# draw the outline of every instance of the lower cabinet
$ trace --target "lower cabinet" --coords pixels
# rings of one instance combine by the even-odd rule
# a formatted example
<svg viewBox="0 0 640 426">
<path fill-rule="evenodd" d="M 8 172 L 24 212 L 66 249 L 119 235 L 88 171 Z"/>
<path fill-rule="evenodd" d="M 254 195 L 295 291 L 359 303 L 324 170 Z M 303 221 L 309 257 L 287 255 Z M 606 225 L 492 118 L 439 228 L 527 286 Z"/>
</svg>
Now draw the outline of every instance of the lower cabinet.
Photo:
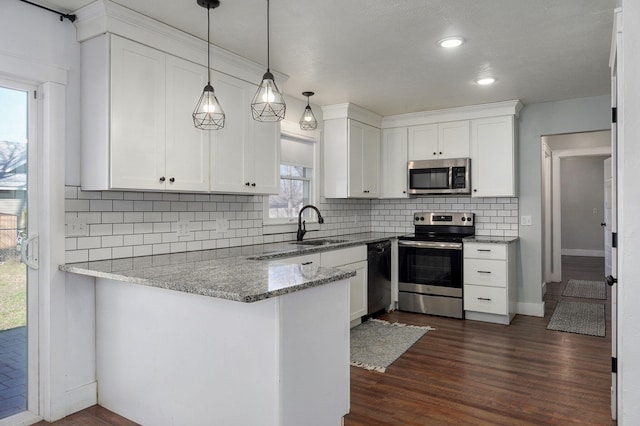
<svg viewBox="0 0 640 426">
<path fill-rule="evenodd" d="M 499 323 L 508 325 L 515 315 L 517 298 L 515 258 L 516 254 L 516 242 L 506 243 L 470 243 L 464 243 L 464 287 L 463 292 L 465 316 L 466 319 L 476 320 Z"/>
<path fill-rule="evenodd" d="M 332 267 L 347 270 L 351 270 L 356 272 L 356 276 L 351 278 L 350 293 L 350 315 L 351 325 L 354 326 L 360 323 L 360 319 L 367 314 L 367 250 L 365 245 L 329 251 L 321 253 L 321 267 Z"/>
</svg>

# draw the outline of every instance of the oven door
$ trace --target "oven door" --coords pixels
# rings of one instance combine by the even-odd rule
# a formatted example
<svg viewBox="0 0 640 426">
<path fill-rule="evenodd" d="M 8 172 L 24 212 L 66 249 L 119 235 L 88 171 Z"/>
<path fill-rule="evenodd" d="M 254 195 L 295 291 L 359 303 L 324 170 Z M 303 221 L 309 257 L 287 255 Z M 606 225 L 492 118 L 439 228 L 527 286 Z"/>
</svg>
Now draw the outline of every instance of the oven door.
<svg viewBox="0 0 640 426">
<path fill-rule="evenodd" d="M 462 284 L 462 243 L 404 240 L 400 240 L 398 244 L 399 248 L 399 283 L 406 287 L 408 283 L 413 286 L 418 285 L 425 285 L 431 287 L 439 287 L 451 289 L 459 289 L 461 296 Z"/>
</svg>

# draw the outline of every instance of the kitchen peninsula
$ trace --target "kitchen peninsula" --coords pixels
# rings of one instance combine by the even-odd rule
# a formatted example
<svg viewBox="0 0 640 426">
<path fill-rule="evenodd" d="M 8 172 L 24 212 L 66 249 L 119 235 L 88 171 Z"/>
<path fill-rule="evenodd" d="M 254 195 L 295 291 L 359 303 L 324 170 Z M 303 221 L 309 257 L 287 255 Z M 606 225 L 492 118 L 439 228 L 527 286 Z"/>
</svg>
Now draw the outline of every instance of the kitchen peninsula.
<svg viewBox="0 0 640 426">
<path fill-rule="evenodd" d="M 99 404 L 138 423 L 160 425 L 187 424 L 264 425 L 337 424 L 349 410 L 349 279 L 355 272 L 293 264 L 278 264 L 249 259 L 241 248 L 216 250 L 63 265 L 61 270 L 96 277 L 96 358 Z"/>
</svg>

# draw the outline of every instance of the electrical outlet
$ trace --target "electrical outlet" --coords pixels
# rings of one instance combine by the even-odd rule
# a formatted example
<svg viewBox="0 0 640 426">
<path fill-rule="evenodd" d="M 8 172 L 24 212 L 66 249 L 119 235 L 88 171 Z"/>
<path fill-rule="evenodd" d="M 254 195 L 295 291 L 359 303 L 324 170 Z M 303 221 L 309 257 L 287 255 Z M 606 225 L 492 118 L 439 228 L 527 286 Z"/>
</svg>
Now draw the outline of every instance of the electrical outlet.
<svg viewBox="0 0 640 426">
<path fill-rule="evenodd" d="M 89 230 L 86 217 L 73 217 L 68 219 L 67 228 L 67 237 L 80 237 L 89 235 Z"/>
<path fill-rule="evenodd" d="M 190 222 L 186 220 L 179 220 L 177 223 L 177 236 L 180 237 L 187 237 L 190 235 L 189 224 Z"/>
<path fill-rule="evenodd" d="M 520 225 L 525 226 L 531 226 L 532 224 L 532 216 L 528 215 L 522 215 L 520 219 Z"/>
<path fill-rule="evenodd" d="M 228 219 L 221 218 L 223 219 L 216 219 L 216 233 L 220 234 L 228 231 L 229 229 L 229 223 Z"/>
</svg>

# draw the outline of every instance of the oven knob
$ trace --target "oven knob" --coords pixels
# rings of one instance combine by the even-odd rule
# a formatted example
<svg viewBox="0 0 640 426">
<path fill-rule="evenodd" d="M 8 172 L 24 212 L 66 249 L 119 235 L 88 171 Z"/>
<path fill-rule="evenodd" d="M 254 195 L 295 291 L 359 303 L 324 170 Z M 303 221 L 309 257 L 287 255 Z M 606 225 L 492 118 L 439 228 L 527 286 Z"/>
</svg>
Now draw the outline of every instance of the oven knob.
<svg viewBox="0 0 640 426">
<path fill-rule="evenodd" d="M 420 220 L 423 221 L 426 219 L 424 217 L 420 217 Z"/>
</svg>

